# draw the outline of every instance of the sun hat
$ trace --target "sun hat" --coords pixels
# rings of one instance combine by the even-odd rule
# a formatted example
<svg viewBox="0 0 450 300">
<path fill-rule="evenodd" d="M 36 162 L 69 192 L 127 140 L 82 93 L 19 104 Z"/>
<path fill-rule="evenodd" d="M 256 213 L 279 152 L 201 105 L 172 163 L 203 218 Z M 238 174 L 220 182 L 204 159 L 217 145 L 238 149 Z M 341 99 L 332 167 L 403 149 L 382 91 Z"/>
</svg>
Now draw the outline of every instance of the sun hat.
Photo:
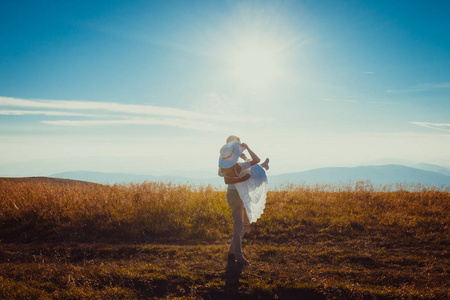
<svg viewBox="0 0 450 300">
<path fill-rule="evenodd" d="M 237 141 L 233 141 L 229 143 L 228 143 L 221 148 L 220 151 L 219 164 L 219 168 L 229 168 L 236 164 L 240 156 L 244 150 L 244 149 Z"/>
</svg>

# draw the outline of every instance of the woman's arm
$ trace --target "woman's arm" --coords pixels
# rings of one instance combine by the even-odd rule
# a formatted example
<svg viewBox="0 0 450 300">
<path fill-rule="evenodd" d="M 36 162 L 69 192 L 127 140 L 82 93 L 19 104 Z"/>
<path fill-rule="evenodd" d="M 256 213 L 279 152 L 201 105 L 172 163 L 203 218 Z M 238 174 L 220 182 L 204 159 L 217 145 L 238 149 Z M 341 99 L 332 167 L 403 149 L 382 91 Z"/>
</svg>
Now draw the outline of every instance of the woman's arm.
<svg viewBox="0 0 450 300">
<path fill-rule="evenodd" d="M 260 161 L 259 157 L 249 148 L 247 144 L 243 143 L 241 143 L 241 146 L 245 148 L 248 152 L 250 155 L 252 160 L 250 161 L 250 165 L 253 166 L 259 163 Z"/>
<path fill-rule="evenodd" d="M 225 184 L 233 184 L 241 182 L 248 180 L 251 176 L 252 175 L 248 174 L 246 175 L 241 178 L 234 178 L 224 177 Z"/>
</svg>

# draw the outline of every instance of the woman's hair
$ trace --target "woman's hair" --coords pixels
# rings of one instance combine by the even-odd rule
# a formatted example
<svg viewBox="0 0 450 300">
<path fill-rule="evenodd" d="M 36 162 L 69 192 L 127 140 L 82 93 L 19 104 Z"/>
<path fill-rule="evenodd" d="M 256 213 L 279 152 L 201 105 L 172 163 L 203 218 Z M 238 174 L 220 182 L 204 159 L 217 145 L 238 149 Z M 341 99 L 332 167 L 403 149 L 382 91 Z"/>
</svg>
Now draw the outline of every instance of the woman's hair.
<svg viewBox="0 0 450 300">
<path fill-rule="evenodd" d="M 233 141 L 237 141 L 240 142 L 240 138 L 236 136 L 232 135 L 228 137 L 226 141 L 227 144 Z"/>
</svg>

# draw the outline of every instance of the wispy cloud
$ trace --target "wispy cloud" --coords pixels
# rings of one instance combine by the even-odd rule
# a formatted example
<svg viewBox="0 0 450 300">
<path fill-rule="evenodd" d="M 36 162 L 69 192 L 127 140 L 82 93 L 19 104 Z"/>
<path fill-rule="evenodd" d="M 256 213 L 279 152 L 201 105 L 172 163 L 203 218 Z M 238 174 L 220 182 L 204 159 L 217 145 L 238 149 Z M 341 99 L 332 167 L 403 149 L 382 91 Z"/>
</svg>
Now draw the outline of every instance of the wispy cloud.
<svg viewBox="0 0 450 300">
<path fill-rule="evenodd" d="M 370 100 L 367 99 L 357 100 L 342 98 L 327 98 L 323 100 L 325 101 L 332 102 L 355 103 L 370 104 L 382 105 L 387 104 L 391 105 L 396 103 L 394 102 L 388 101 Z"/>
<path fill-rule="evenodd" d="M 387 104 L 391 105 L 396 103 L 395 102 L 387 101 L 370 101 L 367 103 L 376 104 Z"/>
<path fill-rule="evenodd" d="M 375 73 L 370 71 L 366 71 L 362 73 L 365 74 L 370 75 Z"/>
<path fill-rule="evenodd" d="M 450 89 L 450 82 L 446 83 L 425 83 L 414 86 L 404 89 L 388 89 L 387 92 L 392 93 L 404 93 L 417 92 L 430 91 L 446 89 Z"/>
<path fill-rule="evenodd" d="M 159 106 L 143 105 L 126 104 L 111 102 L 70 101 L 56 100 L 29 100 L 14 98 L 0 97 L 0 106 L 5 106 L 27 108 L 62 109 L 63 110 L 100 111 L 112 113 L 139 115 L 147 115 L 173 117 L 184 118 L 199 120 L 241 120 L 242 117 L 226 115 L 217 115 L 205 114 L 197 112 L 175 108 Z M 250 121 L 259 121 L 259 118 L 250 117 Z"/>
<path fill-rule="evenodd" d="M 180 128 L 197 130 L 210 131 L 215 131 L 221 129 L 217 124 L 198 121 L 170 118 L 149 118 L 141 119 L 137 118 L 135 119 L 109 120 L 68 120 L 46 121 L 42 121 L 42 123 L 51 125 L 66 126 L 103 126 L 126 125 L 153 125 L 174 126 Z"/>
<path fill-rule="evenodd" d="M 411 124 L 417 125 L 423 127 L 429 128 L 431 129 L 443 131 L 450 132 L 450 123 L 440 123 L 422 122 L 408 122 Z"/>
<path fill-rule="evenodd" d="M 323 100 L 326 100 L 324 101 L 335 102 L 340 102 L 353 103 L 357 103 L 360 101 L 347 99 L 337 98 L 327 98 Z"/>
<path fill-rule="evenodd" d="M 13 115 L 17 116 L 32 115 L 56 116 L 68 116 L 89 117 L 95 117 L 99 115 L 83 113 L 70 112 L 50 111 L 28 110 L 0 110 L 0 115 Z"/>
<path fill-rule="evenodd" d="M 11 109 L 6 109 L 0 110 L 0 114 L 5 115 L 34 115 L 57 116 L 90 117 L 90 120 L 46 120 L 41 122 L 45 124 L 64 126 L 87 126 L 125 124 L 156 125 L 161 125 L 200 130 L 214 130 L 218 128 L 220 123 L 227 122 L 227 124 L 234 122 L 259 122 L 264 120 L 258 117 L 223 114 L 215 114 L 198 112 L 190 110 L 159 106 L 126 104 L 111 102 L 70 101 L 58 100 L 32 100 L 4 97 L 0 97 L 0 107 L 11 107 Z"/>
</svg>

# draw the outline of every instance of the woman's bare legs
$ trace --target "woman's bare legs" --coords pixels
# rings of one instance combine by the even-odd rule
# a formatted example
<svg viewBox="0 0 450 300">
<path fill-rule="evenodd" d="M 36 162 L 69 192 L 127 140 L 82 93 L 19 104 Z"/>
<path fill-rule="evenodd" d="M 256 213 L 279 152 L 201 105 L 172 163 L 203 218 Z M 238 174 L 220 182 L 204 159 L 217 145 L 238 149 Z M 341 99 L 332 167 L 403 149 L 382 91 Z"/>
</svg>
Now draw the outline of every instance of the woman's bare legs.
<svg viewBox="0 0 450 300">
<path fill-rule="evenodd" d="M 267 159 L 261 164 L 260 163 L 261 167 L 262 167 L 266 170 L 270 169 L 269 168 L 269 158 L 265 158 Z"/>
</svg>

